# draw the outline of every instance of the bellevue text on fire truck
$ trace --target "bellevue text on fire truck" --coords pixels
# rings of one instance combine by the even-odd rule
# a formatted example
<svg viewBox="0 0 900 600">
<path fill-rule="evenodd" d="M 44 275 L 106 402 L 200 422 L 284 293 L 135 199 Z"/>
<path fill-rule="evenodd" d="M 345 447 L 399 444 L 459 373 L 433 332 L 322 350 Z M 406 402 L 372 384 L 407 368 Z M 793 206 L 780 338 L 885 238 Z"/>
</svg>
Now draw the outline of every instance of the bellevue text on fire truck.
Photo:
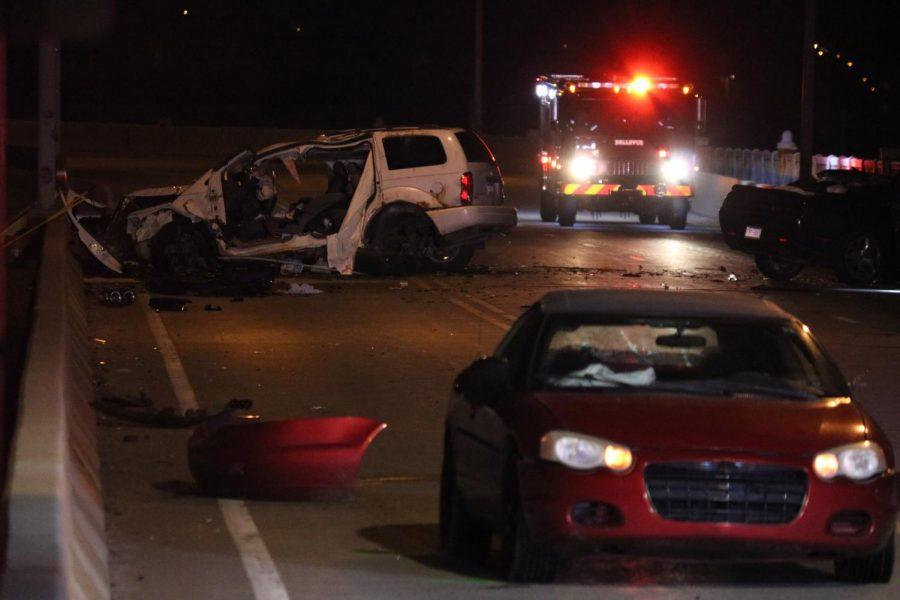
<svg viewBox="0 0 900 600">
<path fill-rule="evenodd" d="M 579 208 L 598 213 L 606 211 L 636 213 L 643 224 L 664 223 L 675 229 L 684 229 L 693 191 L 694 174 L 697 169 L 694 151 L 695 138 L 703 129 L 705 104 L 691 85 L 672 78 L 638 76 L 627 79 L 613 78 L 609 81 L 595 81 L 581 75 L 552 74 L 538 77 L 535 89 L 540 105 L 541 218 L 545 221 L 557 221 L 564 226 L 574 225 Z"/>
</svg>

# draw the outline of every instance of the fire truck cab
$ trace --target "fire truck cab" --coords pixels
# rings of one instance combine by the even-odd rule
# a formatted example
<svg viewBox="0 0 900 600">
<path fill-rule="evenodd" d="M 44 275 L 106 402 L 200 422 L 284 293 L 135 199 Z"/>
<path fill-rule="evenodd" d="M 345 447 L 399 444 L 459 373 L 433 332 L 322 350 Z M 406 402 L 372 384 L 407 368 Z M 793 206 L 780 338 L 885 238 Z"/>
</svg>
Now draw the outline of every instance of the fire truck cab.
<svg viewBox="0 0 900 600">
<path fill-rule="evenodd" d="M 540 166 L 541 216 L 544 221 L 558 221 L 561 226 L 573 226 L 578 211 L 636 213 L 642 224 L 665 223 L 673 229 L 684 229 L 694 190 L 694 174 L 697 169 L 694 149 L 696 136 L 702 131 L 705 120 L 705 103 L 692 85 L 673 78 L 638 76 L 626 79 L 614 77 L 607 81 L 593 80 L 578 74 L 552 74 L 538 77 L 534 89 L 540 105 Z"/>
</svg>

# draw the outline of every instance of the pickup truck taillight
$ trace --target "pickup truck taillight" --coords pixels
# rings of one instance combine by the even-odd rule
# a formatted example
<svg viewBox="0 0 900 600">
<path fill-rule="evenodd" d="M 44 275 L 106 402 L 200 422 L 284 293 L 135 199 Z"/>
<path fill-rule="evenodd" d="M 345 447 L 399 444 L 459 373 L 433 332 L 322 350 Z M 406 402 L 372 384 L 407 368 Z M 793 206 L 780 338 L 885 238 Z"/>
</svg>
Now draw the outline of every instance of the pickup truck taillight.
<svg viewBox="0 0 900 600">
<path fill-rule="evenodd" d="M 464 172 L 460 179 L 460 202 L 467 205 L 472 203 L 472 201 L 474 190 L 474 180 L 471 172 Z"/>
</svg>

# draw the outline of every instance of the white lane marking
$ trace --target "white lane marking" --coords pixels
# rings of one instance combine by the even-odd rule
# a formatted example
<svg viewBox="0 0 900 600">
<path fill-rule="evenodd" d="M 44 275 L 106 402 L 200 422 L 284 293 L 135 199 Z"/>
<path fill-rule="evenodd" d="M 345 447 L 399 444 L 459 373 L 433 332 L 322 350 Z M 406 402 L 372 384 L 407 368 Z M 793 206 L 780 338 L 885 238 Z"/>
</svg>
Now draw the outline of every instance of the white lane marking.
<svg viewBox="0 0 900 600">
<path fill-rule="evenodd" d="M 238 548 L 245 569 L 257 600 L 288 600 L 289 596 L 280 575 L 256 526 L 243 500 L 220 499 L 218 503 L 228 529 Z"/>
<path fill-rule="evenodd" d="M 471 314 L 505 331 L 509 329 L 509 323 L 506 323 L 472 306 L 468 303 L 453 296 L 448 294 L 445 298 L 449 302 Z M 446 291 L 448 287 L 440 285 L 433 281 L 425 281 L 417 278 L 412 280 L 415 285 L 427 291 L 433 291 L 435 288 L 432 284 L 438 285 L 442 291 Z"/>
<path fill-rule="evenodd" d="M 465 294 L 466 298 L 472 301 L 510 321 L 513 321 L 517 318 L 487 301 L 470 294 Z"/>
<path fill-rule="evenodd" d="M 158 313 L 148 306 L 146 299 L 142 297 L 138 300 L 143 306 L 149 326 L 161 355 L 172 386 L 179 410 L 183 413 L 189 410 L 195 410 L 199 409 L 195 394 L 172 341 Z"/>
<path fill-rule="evenodd" d="M 275 565 L 243 500 L 220 499 L 218 504 L 227 527 L 238 550 L 256 600 L 289 600 L 289 596 Z M 149 308 L 144 297 L 142 301 L 149 325 L 161 354 L 180 409 L 198 409 L 195 392 L 191 385 L 175 347 L 158 313 Z"/>
<path fill-rule="evenodd" d="M 490 324 L 494 325 L 504 331 L 508 330 L 510 326 L 510 323 L 501 321 L 486 313 L 479 310 L 462 300 L 452 297 L 446 298 L 449 302 L 478 317 Z"/>
</svg>

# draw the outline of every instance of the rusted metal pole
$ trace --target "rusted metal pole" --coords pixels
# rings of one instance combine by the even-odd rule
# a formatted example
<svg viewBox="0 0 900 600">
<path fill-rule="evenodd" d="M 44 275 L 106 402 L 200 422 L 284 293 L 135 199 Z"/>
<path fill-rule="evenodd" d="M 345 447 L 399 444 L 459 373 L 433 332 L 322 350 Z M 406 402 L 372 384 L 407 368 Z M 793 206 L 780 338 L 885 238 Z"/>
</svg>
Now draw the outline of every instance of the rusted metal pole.
<svg viewBox="0 0 900 600">
<path fill-rule="evenodd" d="M 800 149 L 800 179 L 805 180 L 812 177 L 812 166 L 814 133 L 814 102 L 815 86 L 814 75 L 816 54 L 813 47 L 815 39 L 816 0 L 806 0 L 805 4 L 804 27 L 804 34 L 802 56 L 801 114 Z"/>
<path fill-rule="evenodd" d="M 39 43 L 39 95 L 38 128 L 38 208 L 45 213 L 52 210 L 56 203 L 56 180 L 57 160 L 59 151 L 60 107 L 60 43 L 57 37 L 41 36 Z"/>
<path fill-rule="evenodd" d="M 483 0 L 475 0 L 474 47 L 474 70 L 473 94 L 471 126 L 474 131 L 481 132 L 483 125 L 483 106 L 482 102 L 483 90 L 483 23 L 484 19 L 483 6 Z"/>
</svg>

